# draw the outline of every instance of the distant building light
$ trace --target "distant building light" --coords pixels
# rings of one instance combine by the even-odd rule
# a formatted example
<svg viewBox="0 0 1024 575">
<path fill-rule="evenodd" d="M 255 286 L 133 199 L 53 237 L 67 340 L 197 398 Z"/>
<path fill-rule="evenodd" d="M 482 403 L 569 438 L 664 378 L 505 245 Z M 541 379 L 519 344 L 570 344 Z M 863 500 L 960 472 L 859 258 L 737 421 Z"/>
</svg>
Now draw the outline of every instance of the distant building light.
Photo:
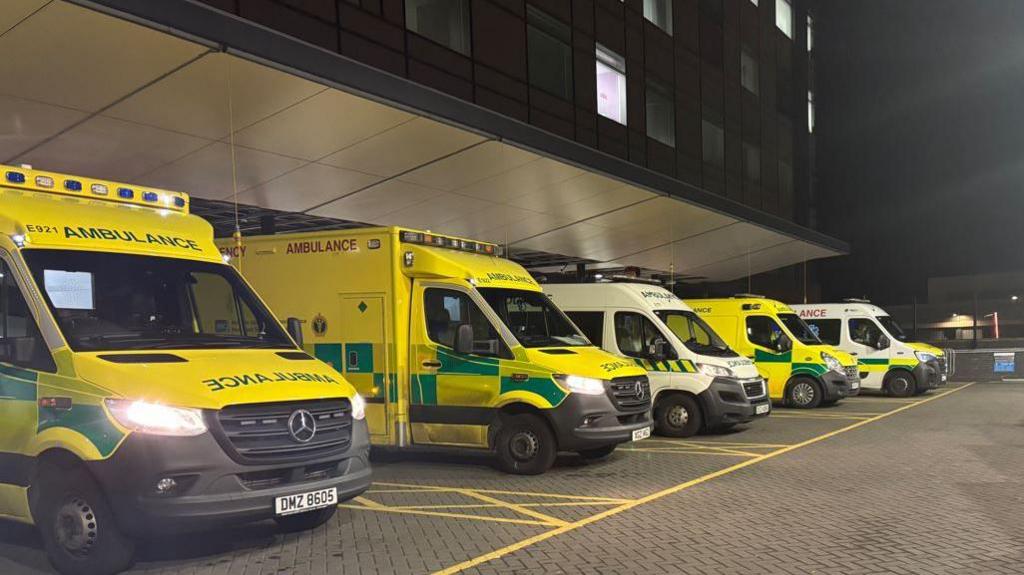
<svg viewBox="0 0 1024 575">
<path fill-rule="evenodd" d="M 1009 298 L 1013 301 L 1017 301 L 1019 299 L 1018 296 L 1014 295 Z"/>
</svg>

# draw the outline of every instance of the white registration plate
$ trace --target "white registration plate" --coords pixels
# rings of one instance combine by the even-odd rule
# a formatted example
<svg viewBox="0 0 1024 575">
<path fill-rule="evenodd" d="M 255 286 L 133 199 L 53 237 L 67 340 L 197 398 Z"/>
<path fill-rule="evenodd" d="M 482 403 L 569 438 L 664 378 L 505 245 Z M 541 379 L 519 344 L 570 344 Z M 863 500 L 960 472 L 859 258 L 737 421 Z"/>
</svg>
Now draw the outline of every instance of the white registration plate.
<svg viewBox="0 0 1024 575">
<path fill-rule="evenodd" d="M 330 488 L 298 494 L 279 497 L 275 498 L 275 515 L 282 516 L 294 514 L 331 506 L 337 504 L 337 491 L 334 487 Z"/>
<path fill-rule="evenodd" d="M 851 390 L 856 390 L 860 388 L 860 382 L 859 380 L 855 380 L 851 382 Z"/>
<path fill-rule="evenodd" d="M 755 406 L 755 415 L 761 415 L 770 412 L 770 403 L 760 404 Z"/>
<path fill-rule="evenodd" d="M 632 441 L 638 441 L 644 439 L 649 438 L 651 434 L 651 427 L 647 427 L 639 429 L 632 431 Z"/>
<path fill-rule="evenodd" d="M 947 376 L 946 374 L 942 374 L 941 376 L 941 380 L 942 382 L 946 382 L 947 380 Z"/>
</svg>

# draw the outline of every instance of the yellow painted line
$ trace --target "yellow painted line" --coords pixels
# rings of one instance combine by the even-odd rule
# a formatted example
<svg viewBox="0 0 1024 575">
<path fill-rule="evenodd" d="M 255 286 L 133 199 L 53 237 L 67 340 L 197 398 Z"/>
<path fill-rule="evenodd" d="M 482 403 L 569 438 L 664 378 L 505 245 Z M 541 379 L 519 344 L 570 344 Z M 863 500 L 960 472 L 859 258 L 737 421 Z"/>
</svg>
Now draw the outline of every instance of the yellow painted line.
<svg viewBox="0 0 1024 575">
<path fill-rule="evenodd" d="M 451 575 L 472 567 L 485 563 L 554 537 L 580 528 L 631 509 L 657 500 L 778 456 L 825 440 L 923 404 L 946 396 L 970 387 L 973 382 L 895 409 L 866 420 L 856 422 L 839 429 L 821 435 L 736 464 L 726 468 L 674 486 L 577 521 L 542 533 L 438 571 L 433 575 Z"/>
<path fill-rule="evenodd" d="M 665 441 L 682 444 L 702 446 L 715 446 L 749 448 L 775 448 L 786 447 L 790 444 L 775 444 L 761 443 L 739 442 L 713 441 L 674 440 L 667 440 L 659 439 L 659 441 Z"/>
<path fill-rule="evenodd" d="M 501 506 L 513 511 L 539 520 L 550 524 L 563 526 L 568 524 L 567 521 L 512 503 L 501 500 L 482 493 L 476 492 L 467 489 L 459 491 L 460 494 L 492 504 Z"/>
<path fill-rule="evenodd" d="M 496 517 L 455 513 L 449 513 L 433 511 L 411 510 L 383 506 L 379 507 L 371 507 L 360 505 L 339 504 L 339 508 L 368 511 L 402 514 L 433 516 L 447 518 L 486 521 L 539 526 L 556 527 L 563 526 L 560 524 L 550 523 L 541 521 Z"/>
<path fill-rule="evenodd" d="M 801 414 L 794 413 L 792 414 L 777 414 L 772 417 L 783 419 L 793 418 L 798 419 L 838 420 L 842 420 L 846 419 L 851 420 L 871 420 L 872 416 L 859 416 L 853 415 L 847 416 L 836 414 L 815 414 L 811 413 Z"/>
<path fill-rule="evenodd" d="M 740 457 L 757 457 L 761 454 L 746 454 L 734 452 L 714 451 L 688 450 L 681 448 L 664 447 L 666 448 L 619 448 L 618 451 L 640 452 L 661 453 L 681 454 L 688 455 L 710 455 Z"/>
<path fill-rule="evenodd" d="M 478 489 L 466 487 L 450 486 L 426 486 L 414 484 L 408 484 L 384 482 L 376 482 L 375 485 L 380 485 L 392 487 L 406 487 L 421 488 L 425 491 L 434 492 L 440 491 L 455 492 L 462 490 L 471 490 L 478 493 L 482 493 L 494 495 L 512 495 L 530 497 L 540 497 L 584 500 L 623 503 L 633 501 L 629 499 L 565 494 L 545 493 L 522 491 L 483 489 Z"/>
<path fill-rule="evenodd" d="M 372 489 L 372 488 L 363 493 L 424 493 L 435 492 L 438 490 L 435 488 L 413 489 Z"/>
<path fill-rule="evenodd" d="M 357 496 L 352 500 L 362 504 L 366 507 L 373 508 L 385 508 L 386 506 L 377 502 L 371 500 L 362 496 Z"/>
<path fill-rule="evenodd" d="M 468 509 L 503 508 L 503 505 L 487 504 L 479 504 L 430 505 L 396 506 L 390 506 L 389 509 L 415 510 L 426 509 Z M 523 503 L 518 505 L 522 507 L 574 507 L 597 506 L 603 506 L 618 505 L 622 503 L 614 502 L 597 502 L 589 501 L 587 502 L 557 502 L 535 503 Z"/>
</svg>

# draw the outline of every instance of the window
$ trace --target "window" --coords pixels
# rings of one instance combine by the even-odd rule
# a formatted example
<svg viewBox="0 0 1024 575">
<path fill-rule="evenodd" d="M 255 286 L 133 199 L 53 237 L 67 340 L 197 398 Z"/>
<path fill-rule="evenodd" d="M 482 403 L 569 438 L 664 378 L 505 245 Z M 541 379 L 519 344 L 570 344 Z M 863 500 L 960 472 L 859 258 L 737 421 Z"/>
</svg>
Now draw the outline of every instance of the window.
<svg viewBox="0 0 1024 575">
<path fill-rule="evenodd" d="M 879 346 L 879 341 L 883 335 L 881 330 L 873 320 L 865 318 L 853 318 L 848 321 L 850 335 L 850 339 L 855 343 L 877 349 Z"/>
<path fill-rule="evenodd" d="M 908 337 L 897 322 L 890 316 L 878 316 L 877 319 L 882 326 L 891 336 L 900 341 L 907 341 Z"/>
<path fill-rule="evenodd" d="M 776 0 L 776 25 L 788 38 L 792 39 L 793 32 L 792 23 L 792 8 L 789 0 Z"/>
<path fill-rule="evenodd" d="M 225 349 L 294 348 L 291 340 L 233 268 L 224 265 L 183 259 L 67 250 L 24 250 L 24 258 L 68 344 L 76 351 L 100 351 L 156 349 Z"/>
<path fill-rule="evenodd" d="M 405 7 L 406 27 L 411 31 L 466 55 L 470 54 L 470 24 L 468 0 L 406 0 Z"/>
<path fill-rule="evenodd" d="M 587 346 L 591 343 L 584 337 L 568 319 L 543 293 L 523 290 L 498 288 L 481 288 L 480 293 L 495 312 L 502 320 L 521 345 L 530 348 L 560 346 Z"/>
<path fill-rule="evenodd" d="M 760 151 L 758 147 L 743 141 L 743 172 L 747 181 L 756 184 L 760 184 L 761 167 L 760 158 Z"/>
<path fill-rule="evenodd" d="M 709 325 L 697 316 L 693 311 L 664 310 L 655 312 L 662 321 L 683 343 L 691 351 L 704 355 L 714 355 L 726 357 L 733 357 L 737 355 L 729 349 L 726 343 L 711 329 Z"/>
<path fill-rule="evenodd" d="M 672 22 L 672 0 L 644 0 L 644 17 L 670 35 L 673 35 Z"/>
<path fill-rule="evenodd" d="M 840 344 L 842 323 L 840 319 L 815 319 L 813 320 L 805 320 L 808 325 L 821 341 L 828 344 L 837 346 Z"/>
<path fill-rule="evenodd" d="M 796 313 L 782 313 L 777 316 L 778 318 L 788 330 L 796 339 L 805 344 L 812 345 L 821 343 L 817 336 L 805 322 Z"/>
<path fill-rule="evenodd" d="M 663 335 L 651 320 L 637 313 L 629 312 L 616 312 L 615 317 L 615 327 L 616 341 L 620 352 L 630 357 L 661 360 L 677 358 L 674 350 L 668 345 Z M 660 357 L 655 354 L 656 344 L 659 340 L 663 342 L 665 357 Z"/>
<path fill-rule="evenodd" d="M 569 26 L 541 11 L 527 4 L 527 32 L 529 77 L 531 85 L 567 100 L 572 100 L 573 92 L 571 34 Z"/>
<path fill-rule="evenodd" d="M 779 191 L 780 197 L 793 197 L 793 169 L 791 165 L 785 162 L 779 162 L 778 176 L 779 178 Z"/>
<path fill-rule="evenodd" d="M 673 93 L 670 88 L 654 80 L 648 79 L 646 95 L 646 119 L 648 136 L 670 147 L 675 147 L 675 110 Z"/>
<path fill-rule="evenodd" d="M 807 32 L 807 50 L 809 54 L 813 49 L 813 18 L 809 13 L 806 18 Z"/>
<path fill-rule="evenodd" d="M 721 127 L 707 120 L 703 120 L 702 127 L 703 158 L 705 162 L 719 168 L 724 168 L 724 133 Z"/>
<path fill-rule="evenodd" d="M 808 103 L 807 101 L 808 125 L 808 133 L 813 133 L 815 125 L 815 113 L 814 96 L 813 92 L 809 90 L 807 94 Z"/>
<path fill-rule="evenodd" d="M 622 57 L 610 50 L 598 44 L 596 48 L 596 81 L 598 114 L 624 125 L 627 123 L 626 112 L 626 91 L 625 62 Z"/>
<path fill-rule="evenodd" d="M 30 309 L 6 262 L 0 259 L 0 363 L 5 363 L 29 369 L 50 372 L 56 372 L 55 363 L 31 313 Z"/>
<path fill-rule="evenodd" d="M 603 346 L 604 312 L 591 312 L 578 311 L 574 312 L 566 312 L 567 315 L 593 344 L 599 347 Z"/>
<path fill-rule="evenodd" d="M 758 61 L 755 56 L 750 53 L 746 48 L 741 48 L 741 83 L 744 88 L 755 95 L 759 93 Z"/>
<path fill-rule="evenodd" d="M 782 328 L 772 318 L 765 316 L 750 316 L 746 318 L 747 339 L 752 344 L 781 352 L 781 340 L 783 333 Z"/>
<path fill-rule="evenodd" d="M 425 291 L 424 311 L 426 319 L 428 336 L 431 341 L 448 348 L 454 348 L 456 333 L 460 325 L 467 324 L 473 327 L 473 336 L 472 350 L 475 355 L 498 357 L 511 357 L 496 330 L 481 310 L 466 293 L 448 289 L 430 288 Z"/>
</svg>

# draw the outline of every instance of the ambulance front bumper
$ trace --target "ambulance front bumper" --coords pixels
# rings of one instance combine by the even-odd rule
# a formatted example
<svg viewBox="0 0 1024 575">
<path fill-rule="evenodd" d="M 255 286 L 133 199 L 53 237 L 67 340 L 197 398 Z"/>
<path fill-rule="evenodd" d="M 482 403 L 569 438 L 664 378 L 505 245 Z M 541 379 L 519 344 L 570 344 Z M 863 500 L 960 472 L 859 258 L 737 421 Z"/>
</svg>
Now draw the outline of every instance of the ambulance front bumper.
<svg viewBox="0 0 1024 575">
<path fill-rule="evenodd" d="M 144 535 L 205 530 L 220 526 L 264 520 L 274 517 L 276 497 L 336 488 L 338 502 L 357 496 L 370 487 L 369 436 L 365 421 L 355 421 L 349 448 L 340 454 L 284 464 L 244 465 L 231 459 L 210 432 L 194 437 L 161 437 L 132 433 L 109 459 L 86 464 L 106 494 L 120 528 L 127 533 Z M 174 478 L 177 488 L 165 494 L 158 493 L 157 484 L 163 478 Z"/>
<path fill-rule="evenodd" d="M 749 422 L 756 418 L 766 416 L 770 413 L 770 403 L 763 378 L 748 380 L 726 377 L 716 377 L 707 389 L 698 395 L 705 417 L 705 425 L 708 430 Z"/>
<path fill-rule="evenodd" d="M 927 390 L 934 389 L 945 384 L 944 373 L 937 359 L 926 362 L 920 362 L 913 370 L 913 374 L 917 383 L 919 390 Z"/>
<path fill-rule="evenodd" d="M 547 410 L 559 444 L 559 450 L 574 451 L 598 448 L 632 441 L 636 431 L 651 428 L 653 424 L 650 415 L 650 396 L 649 385 L 644 377 L 643 384 L 646 396 L 642 400 L 628 402 L 636 407 L 624 408 L 611 389 L 604 395 L 585 395 L 571 392 L 557 408 Z"/>
<path fill-rule="evenodd" d="M 833 402 L 838 401 L 844 398 L 858 395 L 860 391 L 860 384 L 859 375 L 853 376 L 831 370 L 829 370 L 820 377 L 823 384 L 824 402 Z"/>
</svg>

